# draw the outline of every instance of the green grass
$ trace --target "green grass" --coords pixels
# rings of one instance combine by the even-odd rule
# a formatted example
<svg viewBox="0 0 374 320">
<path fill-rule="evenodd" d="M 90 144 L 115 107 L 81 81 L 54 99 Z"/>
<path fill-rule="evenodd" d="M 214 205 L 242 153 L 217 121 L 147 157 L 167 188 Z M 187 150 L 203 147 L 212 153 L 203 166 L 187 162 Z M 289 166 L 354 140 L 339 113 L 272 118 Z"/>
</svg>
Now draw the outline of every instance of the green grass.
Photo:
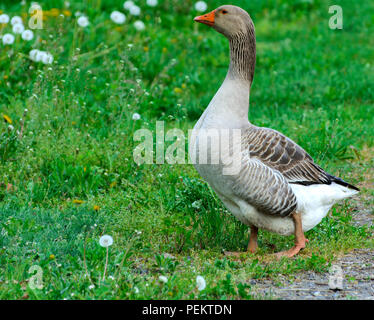
<svg viewBox="0 0 374 320">
<path fill-rule="evenodd" d="M 146 30 L 137 33 L 132 24 L 136 19 L 128 14 L 126 23 L 118 28 L 108 17 L 113 10 L 122 10 L 122 1 L 71 1 L 71 12 L 84 11 L 90 19 L 90 26 L 83 30 L 76 25 L 74 17 L 49 17 L 44 23 L 44 29 L 35 32 L 42 40 L 27 43 L 18 36 L 13 46 L 0 46 L 0 114 L 9 116 L 15 129 L 10 131 L 6 122 L 0 123 L 0 299 L 252 299 L 259 298 L 252 292 L 251 279 L 272 278 L 309 270 L 325 273 L 336 256 L 353 248 L 374 247 L 372 229 L 353 225 L 351 214 L 355 208 L 350 200 L 336 205 L 320 225 L 306 234 L 311 243 L 297 258 L 275 262 L 269 255 L 292 245 L 293 237 L 282 237 L 265 232 L 260 233 L 258 254 L 229 259 L 222 254 L 223 250 L 246 250 L 248 230 L 231 216 L 191 165 L 136 165 L 133 160 L 133 133 L 140 128 L 155 129 L 157 120 L 165 120 L 167 128 L 191 129 L 223 80 L 228 66 L 228 45 L 226 39 L 206 26 L 193 24 L 193 1 L 163 1 L 155 8 L 146 7 L 145 1 L 139 1 Z M 279 130 L 300 144 L 328 171 L 359 185 L 364 183 L 373 165 L 372 155 L 364 155 L 374 147 L 374 56 L 373 52 L 374 6 L 371 2 L 334 1 L 344 9 L 344 30 L 328 29 L 328 1 L 242 0 L 234 3 L 249 11 L 255 23 L 258 47 L 255 78 L 251 93 L 250 119 L 254 124 Z M 27 57 L 31 47 L 52 52 L 56 61 L 49 66 L 33 62 Z M 32 265 L 41 266 L 43 274 L 43 289 L 32 290 L 28 285 L 29 270 Z M 100 280 L 104 272 L 106 249 L 99 246 L 99 237 L 107 233 L 115 239 L 110 248 L 105 282 Z M 9 15 L 20 14 L 29 8 L 3 0 L 0 9 Z M 39 1 L 44 9 L 63 8 L 63 1 Z M 199 293 L 195 281 L 197 274 L 206 278 L 207 288 Z M 367 196 L 372 207 L 373 191 L 364 186 L 361 194 Z M 207 1 L 210 10 L 217 7 L 221 1 Z M 162 284 L 158 279 L 161 274 L 167 276 L 169 282 Z M 140 121 L 131 120 L 134 112 L 141 114 Z M 0 27 L 0 33 L 10 32 L 9 26 Z M 22 139 L 17 133 L 24 122 Z M 85 201 L 78 205 L 74 200 Z"/>
</svg>

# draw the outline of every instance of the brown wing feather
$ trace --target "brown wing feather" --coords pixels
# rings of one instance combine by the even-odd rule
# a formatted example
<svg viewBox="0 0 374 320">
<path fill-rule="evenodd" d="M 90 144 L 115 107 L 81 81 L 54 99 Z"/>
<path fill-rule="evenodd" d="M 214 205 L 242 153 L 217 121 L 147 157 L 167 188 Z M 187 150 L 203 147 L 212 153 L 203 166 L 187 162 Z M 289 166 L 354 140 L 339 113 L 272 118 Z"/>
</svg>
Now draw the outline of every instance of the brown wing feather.
<svg viewBox="0 0 374 320">
<path fill-rule="evenodd" d="M 271 129 L 252 126 L 246 131 L 245 142 L 249 149 L 250 157 L 256 158 L 269 167 L 277 170 L 291 183 L 298 183 L 307 185 L 312 184 L 330 184 L 333 177 L 327 173 L 313 161 L 310 155 L 293 141 L 277 131 Z"/>
</svg>

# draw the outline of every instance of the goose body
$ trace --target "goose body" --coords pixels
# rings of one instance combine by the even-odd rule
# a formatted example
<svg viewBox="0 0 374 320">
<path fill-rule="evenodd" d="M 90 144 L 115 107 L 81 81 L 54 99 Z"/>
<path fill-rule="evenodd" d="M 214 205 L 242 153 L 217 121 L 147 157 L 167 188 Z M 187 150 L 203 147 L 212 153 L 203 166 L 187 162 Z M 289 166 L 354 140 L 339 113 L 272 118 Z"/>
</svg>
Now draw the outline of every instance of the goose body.
<svg viewBox="0 0 374 320">
<path fill-rule="evenodd" d="M 305 243 L 302 233 L 313 228 L 325 217 L 332 206 L 338 201 L 357 193 L 358 189 L 342 180 L 329 174 L 316 164 L 307 152 L 293 141 L 276 130 L 255 126 L 248 121 L 249 95 L 254 73 L 256 51 L 254 25 L 248 13 L 236 6 L 223 6 L 194 20 L 210 25 L 228 38 L 230 45 L 230 65 L 225 80 L 194 127 L 189 143 L 189 152 L 197 171 L 209 184 L 230 212 L 244 224 L 251 226 L 251 230 L 256 232 L 257 240 L 257 228 L 265 229 L 278 234 L 285 235 L 295 234 L 297 239 Z M 240 134 L 238 139 L 228 139 L 228 147 L 222 149 L 224 133 L 231 137 L 236 133 Z M 236 167 L 233 174 L 223 173 L 230 167 Z M 208 161 L 200 161 L 204 154 L 209 154 Z M 291 257 L 295 252 L 286 254 Z"/>
</svg>

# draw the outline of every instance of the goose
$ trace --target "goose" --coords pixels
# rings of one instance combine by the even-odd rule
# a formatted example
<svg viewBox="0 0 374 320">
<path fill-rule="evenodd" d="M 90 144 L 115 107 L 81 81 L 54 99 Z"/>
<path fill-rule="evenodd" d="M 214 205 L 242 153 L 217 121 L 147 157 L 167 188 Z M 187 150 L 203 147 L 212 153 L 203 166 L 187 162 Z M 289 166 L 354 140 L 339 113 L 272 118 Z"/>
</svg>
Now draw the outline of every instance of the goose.
<svg viewBox="0 0 374 320">
<path fill-rule="evenodd" d="M 334 204 L 338 201 L 356 194 L 360 189 L 328 173 L 319 166 L 306 151 L 292 140 L 276 130 L 252 125 L 248 119 L 250 89 L 253 81 L 256 57 L 256 44 L 254 24 L 250 16 L 245 10 L 233 5 L 224 5 L 206 14 L 196 17 L 194 21 L 210 26 L 228 39 L 230 50 L 230 62 L 227 74 L 222 84 L 194 127 L 189 138 L 189 151 L 190 159 L 198 172 L 208 183 L 228 210 L 240 221 L 250 227 L 250 235 L 247 251 L 254 253 L 258 247 L 257 243 L 258 229 L 264 229 L 284 236 L 295 235 L 295 242 L 292 248 L 275 254 L 277 258 L 294 256 L 304 249 L 308 241 L 304 233 L 319 224 Z M 224 140 L 227 148 L 222 148 Z"/>
</svg>

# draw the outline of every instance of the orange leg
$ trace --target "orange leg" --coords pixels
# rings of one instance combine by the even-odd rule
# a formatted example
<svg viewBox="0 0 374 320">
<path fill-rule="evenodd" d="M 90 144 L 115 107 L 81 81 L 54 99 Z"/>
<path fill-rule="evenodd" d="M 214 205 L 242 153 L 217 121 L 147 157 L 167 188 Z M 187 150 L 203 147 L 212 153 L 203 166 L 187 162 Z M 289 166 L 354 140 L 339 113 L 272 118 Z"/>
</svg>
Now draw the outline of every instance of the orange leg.
<svg viewBox="0 0 374 320">
<path fill-rule="evenodd" d="M 306 244 L 309 240 L 305 238 L 302 227 L 302 221 L 301 216 L 300 214 L 295 212 L 292 215 L 295 227 L 295 246 L 290 249 L 289 250 L 280 252 L 275 254 L 279 260 L 282 256 L 291 257 L 295 256 L 301 249 L 305 248 Z"/>
<path fill-rule="evenodd" d="M 252 225 L 251 224 L 251 229 L 250 238 L 247 250 L 248 251 L 252 253 L 254 253 L 256 250 L 258 246 L 257 247 L 257 242 L 258 228 Z M 244 253 L 245 252 L 231 252 L 225 251 L 224 254 L 228 256 L 238 256 Z"/>
<path fill-rule="evenodd" d="M 250 238 L 247 250 L 252 253 L 253 253 L 257 250 L 258 244 L 257 245 L 258 228 L 256 226 L 252 225 L 251 224 L 251 229 Z"/>
</svg>

